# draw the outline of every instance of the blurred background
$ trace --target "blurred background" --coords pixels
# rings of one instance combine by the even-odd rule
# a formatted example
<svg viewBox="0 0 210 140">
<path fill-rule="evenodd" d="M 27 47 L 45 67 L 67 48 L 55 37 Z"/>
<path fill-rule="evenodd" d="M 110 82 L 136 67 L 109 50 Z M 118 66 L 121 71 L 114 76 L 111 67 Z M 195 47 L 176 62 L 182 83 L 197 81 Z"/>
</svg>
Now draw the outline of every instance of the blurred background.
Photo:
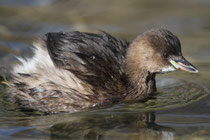
<svg viewBox="0 0 210 140">
<path fill-rule="evenodd" d="M 208 94 L 210 86 L 210 0 L 159 0 L 157 1 L 151 0 L 53 0 L 0 0 L 0 75 L 7 74 L 8 71 L 16 61 L 13 55 L 29 57 L 32 55 L 30 47 L 34 39 L 49 32 L 68 31 L 76 31 L 97 32 L 101 30 L 105 31 L 117 37 L 131 40 L 143 32 L 152 28 L 165 28 L 170 30 L 178 36 L 181 42 L 184 56 L 199 69 L 200 73 L 196 75 L 179 71 L 161 76 L 160 75 L 158 84 L 162 92 L 168 93 L 166 97 L 169 100 L 164 103 L 164 109 L 160 109 L 157 105 L 151 110 L 151 104 L 118 105 L 107 109 L 71 115 L 60 115 L 40 116 L 35 113 L 29 114 L 19 110 L 8 102 L 3 96 L 0 100 L 0 139 L 59 139 L 63 138 L 74 139 L 130 139 L 145 139 L 209 139 L 210 121 L 210 98 Z M 172 102 L 169 98 L 173 94 L 177 92 L 176 102 Z M 166 107 L 173 104 L 177 105 L 171 109 Z M 1 84 L 1 93 L 4 93 L 4 88 Z M 178 105 L 186 103 L 182 108 Z M 70 127 L 77 125 L 78 129 Z M 102 119 L 90 120 L 97 117 Z M 67 122 L 59 124 L 61 120 Z M 149 107 L 149 110 L 144 110 L 145 107 Z M 186 97 L 182 97 L 184 91 Z M 159 103 L 152 101 L 156 105 Z M 75 118 L 72 120 L 67 120 L 70 118 Z M 80 119 L 78 116 L 84 116 Z"/>
<path fill-rule="evenodd" d="M 10 52 L 10 50 L 17 52 L 24 50 L 36 37 L 41 36 L 48 32 L 65 31 L 73 31 L 75 30 L 93 32 L 97 32 L 97 30 L 103 30 L 116 36 L 131 40 L 139 34 L 151 28 L 166 28 L 178 35 L 182 43 L 184 53 L 195 61 L 207 61 L 210 55 L 208 55 L 210 28 L 210 2 L 207 0 L 184 0 L 186 1 L 178 0 L 161 0 L 157 1 L 149 0 L 114 0 L 116 1 L 108 0 L 41 0 L 0 0 L 0 37 L 1 55 L 3 51 Z"/>
</svg>

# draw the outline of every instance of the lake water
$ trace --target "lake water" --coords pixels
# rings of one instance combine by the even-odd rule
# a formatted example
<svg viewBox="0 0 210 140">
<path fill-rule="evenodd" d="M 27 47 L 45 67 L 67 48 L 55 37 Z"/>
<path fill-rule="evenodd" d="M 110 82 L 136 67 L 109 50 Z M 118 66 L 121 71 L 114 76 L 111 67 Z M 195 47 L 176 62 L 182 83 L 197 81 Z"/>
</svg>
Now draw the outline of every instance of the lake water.
<svg viewBox="0 0 210 140">
<path fill-rule="evenodd" d="M 136 36 L 149 29 L 154 28 L 166 28 L 177 34 L 181 41 L 183 54 L 189 61 L 199 69 L 200 73 L 194 74 L 178 71 L 158 76 L 157 80 L 158 90 L 160 94 L 155 99 L 151 99 L 144 103 L 122 104 L 118 104 L 104 108 L 71 114 L 63 114 L 45 115 L 27 110 L 21 110 L 9 102 L 4 96 L 4 86 L 0 84 L 0 139 L 29 140 L 45 139 L 50 140 L 66 139 L 89 140 L 167 140 L 205 140 L 210 139 L 210 98 L 209 94 L 210 82 L 210 0 L 161 0 L 157 1 L 147 0 L 106 0 L 102 1 L 94 0 L 21 0 L 17 1 L 11 0 L 0 0 L 0 74 L 5 75 L 15 62 L 14 55 L 21 55 L 27 57 L 32 55 L 30 48 L 32 41 L 36 38 L 43 35 L 48 32 L 63 31 L 72 31 L 77 30 L 81 31 L 96 32 L 99 30 L 103 30 L 115 36 L 131 40 Z"/>
</svg>

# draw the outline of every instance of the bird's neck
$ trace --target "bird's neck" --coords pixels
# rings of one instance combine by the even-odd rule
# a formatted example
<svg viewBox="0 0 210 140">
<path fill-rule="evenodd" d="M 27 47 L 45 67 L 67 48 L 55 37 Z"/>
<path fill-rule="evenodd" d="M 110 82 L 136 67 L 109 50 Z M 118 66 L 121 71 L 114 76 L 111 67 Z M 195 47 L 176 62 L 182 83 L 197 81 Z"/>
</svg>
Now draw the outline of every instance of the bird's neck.
<svg viewBox="0 0 210 140">
<path fill-rule="evenodd" d="M 128 76 L 129 90 L 127 95 L 126 96 L 126 100 L 143 100 L 149 96 L 156 92 L 155 75 L 157 74 L 149 72 L 146 68 L 144 63 L 146 62 L 142 61 L 141 57 L 139 54 L 138 50 L 135 50 L 135 47 L 131 46 L 132 47 L 128 48 L 128 51 L 126 55 L 126 75 Z"/>
<path fill-rule="evenodd" d="M 151 73 L 145 70 L 139 70 L 138 73 L 133 74 L 127 73 L 128 79 L 129 80 L 128 82 L 129 88 L 128 86 L 128 91 L 126 96 L 126 100 L 128 101 L 132 101 L 134 100 L 138 101 L 143 100 L 152 95 L 156 92 L 155 74 L 153 73 Z"/>
</svg>

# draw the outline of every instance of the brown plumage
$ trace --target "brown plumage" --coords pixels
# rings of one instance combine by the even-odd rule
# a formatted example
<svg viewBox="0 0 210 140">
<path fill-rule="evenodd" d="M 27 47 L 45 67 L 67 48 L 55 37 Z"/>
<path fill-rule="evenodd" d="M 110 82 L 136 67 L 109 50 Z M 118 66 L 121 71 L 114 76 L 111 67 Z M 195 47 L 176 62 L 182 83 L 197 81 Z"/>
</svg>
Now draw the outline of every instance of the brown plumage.
<svg viewBox="0 0 210 140">
<path fill-rule="evenodd" d="M 199 72 L 190 63 L 186 61 L 182 55 L 180 43 L 177 37 L 169 31 L 165 29 L 159 29 L 157 30 L 151 30 L 140 35 L 130 43 L 124 40 L 115 38 L 105 32 L 98 34 L 77 32 L 59 33 L 49 33 L 45 36 L 34 43 L 34 56 L 29 59 L 18 58 L 22 64 L 16 65 L 13 70 L 7 91 L 9 99 L 22 107 L 51 113 L 66 112 L 74 112 L 91 108 L 97 106 L 120 102 L 137 101 L 141 101 L 146 99 L 155 93 L 156 89 L 155 82 L 155 74 L 172 71 L 179 68 L 191 72 Z"/>
</svg>

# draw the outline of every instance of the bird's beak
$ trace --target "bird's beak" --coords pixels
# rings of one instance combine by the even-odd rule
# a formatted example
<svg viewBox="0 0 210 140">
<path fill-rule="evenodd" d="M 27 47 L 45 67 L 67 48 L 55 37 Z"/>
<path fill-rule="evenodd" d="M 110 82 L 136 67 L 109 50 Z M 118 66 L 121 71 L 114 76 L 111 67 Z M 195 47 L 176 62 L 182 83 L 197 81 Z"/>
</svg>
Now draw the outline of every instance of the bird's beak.
<svg viewBox="0 0 210 140">
<path fill-rule="evenodd" d="M 188 72 L 194 73 L 198 73 L 199 71 L 190 63 L 182 56 L 181 57 L 173 59 L 170 58 L 169 61 L 176 69 L 180 69 Z"/>
</svg>

